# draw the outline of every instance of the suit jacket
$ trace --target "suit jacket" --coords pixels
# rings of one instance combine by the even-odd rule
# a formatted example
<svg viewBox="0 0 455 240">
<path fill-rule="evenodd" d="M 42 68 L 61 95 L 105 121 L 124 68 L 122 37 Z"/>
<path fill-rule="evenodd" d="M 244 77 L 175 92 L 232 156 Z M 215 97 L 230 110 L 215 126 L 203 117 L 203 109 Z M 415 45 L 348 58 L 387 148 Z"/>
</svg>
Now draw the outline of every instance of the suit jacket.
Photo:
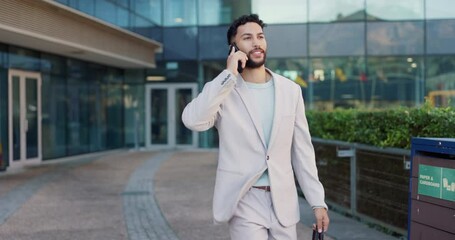
<svg viewBox="0 0 455 240">
<path fill-rule="evenodd" d="M 328 208 L 324 201 L 324 189 L 318 178 L 314 152 L 306 118 L 301 88 L 295 83 L 284 77 L 267 70 L 273 76 L 275 88 L 275 107 L 272 131 L 268 148 L 267 149 L 258 112 L 253 105 L 253 99 L 246 84 L 239 74 L 238 78 L 226 69 L 210 82 L 206 83 L 201 93 L 186 106 L 182 115 L 183 124 L 190 129 L 197 131 L 204 131 L 214 126 L 218 129 L 219 137 L 219 154 L 213 202 L 213 212 L 215 222 L 226 222 L 230 220 L 236 209 L 238 202 L 258 179 L 264 171 L 268 169 L 273 205 L 277 218 L 283 226 L 290 226 L 297 223 L 300 219 L 298 199 L 294 175 L 297 179 L 309 205 Z"/>
</svg>

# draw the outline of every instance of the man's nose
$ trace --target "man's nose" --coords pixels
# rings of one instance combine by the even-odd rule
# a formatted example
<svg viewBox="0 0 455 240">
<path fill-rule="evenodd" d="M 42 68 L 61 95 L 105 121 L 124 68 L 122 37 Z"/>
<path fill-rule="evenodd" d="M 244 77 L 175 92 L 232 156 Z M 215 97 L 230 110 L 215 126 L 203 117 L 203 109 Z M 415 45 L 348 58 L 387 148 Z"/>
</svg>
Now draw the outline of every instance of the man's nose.
<svg viewBox="0 0 455 240">
<path fill-rule="evenodd" d="M 260 40 L 258 38 L 254 38 L 253 41 L 253 47 L 256 48 L 261 47 L 260 44 Z"/>
</svg>

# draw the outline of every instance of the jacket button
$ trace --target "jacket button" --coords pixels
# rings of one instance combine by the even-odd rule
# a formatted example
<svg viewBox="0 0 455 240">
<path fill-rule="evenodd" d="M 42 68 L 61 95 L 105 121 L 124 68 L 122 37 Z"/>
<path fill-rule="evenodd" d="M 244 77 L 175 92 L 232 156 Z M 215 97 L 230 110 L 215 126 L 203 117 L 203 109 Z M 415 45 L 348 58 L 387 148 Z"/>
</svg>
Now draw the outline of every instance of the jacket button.
<svg viewBox="0 0 455 240">
<path fill-rule="evenodd" d="M 267 154 L 266 160 L 269 160 L 269 156 Z"/>
</svg>

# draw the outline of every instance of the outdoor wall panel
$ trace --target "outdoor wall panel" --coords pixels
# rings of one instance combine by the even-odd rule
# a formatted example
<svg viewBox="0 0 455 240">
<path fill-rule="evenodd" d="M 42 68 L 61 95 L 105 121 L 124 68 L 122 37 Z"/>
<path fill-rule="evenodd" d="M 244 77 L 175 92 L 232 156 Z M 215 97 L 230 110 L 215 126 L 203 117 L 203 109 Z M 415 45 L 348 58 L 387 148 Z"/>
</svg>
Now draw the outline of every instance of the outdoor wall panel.
<svg viewBox="0 0 455 240">
<path fill-rule="evenodd" d="M 4 0 L 0 9 L 0 41 L 7 43 L 57 54 L 81 59 L 124 68 L 133 67 L 154 67 L 154 53 L 162 47 L 159 43 L 101 21 L 65 6 L 50 0 L 33 1 L 29 0 Z"/>
</svg>

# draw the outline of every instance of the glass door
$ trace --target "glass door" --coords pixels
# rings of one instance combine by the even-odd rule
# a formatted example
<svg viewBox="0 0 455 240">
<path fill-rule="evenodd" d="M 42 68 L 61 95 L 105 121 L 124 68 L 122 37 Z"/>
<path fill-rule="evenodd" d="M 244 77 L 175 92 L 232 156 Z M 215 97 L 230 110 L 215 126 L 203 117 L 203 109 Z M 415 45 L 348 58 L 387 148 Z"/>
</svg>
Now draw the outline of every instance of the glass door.
<svg viewBox="0 0 455 240">
<path fill-rule="evenodd" d="M 181 115 L 185 106 L 196 96 L 197 88 L 197 84 L 151 84 L 146 86 L 146 147 L 151 148 L 172 148 L 193 147 L 197 147 L 197 134 L 186 128 L 181 121 Z"/>
<path fill-rule="evenodd" d="M 41 81 L 41 77 L 39 73 L 28 72 L 16 70 L 9 70 L 9 124 L 9 163 L 10 167 L 21 166 L 30 163 L 37 163 L 41 162 L 41 98 L 40 93 Z"/>
</svg>

